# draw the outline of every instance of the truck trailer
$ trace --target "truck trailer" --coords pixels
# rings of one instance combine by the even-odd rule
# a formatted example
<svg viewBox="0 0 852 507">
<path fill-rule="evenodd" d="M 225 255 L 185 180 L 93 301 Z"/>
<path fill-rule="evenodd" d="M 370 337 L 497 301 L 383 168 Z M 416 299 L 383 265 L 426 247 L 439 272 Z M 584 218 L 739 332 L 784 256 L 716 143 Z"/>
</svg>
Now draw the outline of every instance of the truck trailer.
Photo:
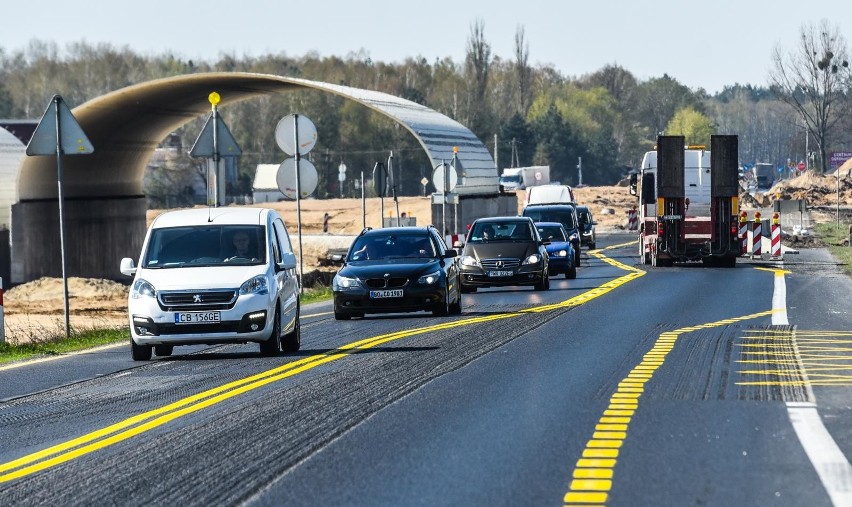
<svg viewBox="0 0 852 507">
<path fill-rule="evenodd" d="M 655 266 L 670 266 L 675 262 L 702 261 L 705 265 L 734 267 L 742 249 L 738 231 L 738 138 L 734 135 L 713 135 L 711 139 L 711 149 L 706 151 L 705 146 L 685 146 L 683 136 L 659 136 L 655 150 L 645 153 L 639 173 L 631 176 L 630 193 L 639 197 L 638 216 L 640 233 L 639 250 L 641 262 Z"/>
<path fill-rule="evenodd" d="M 546 185 L 550 183 L 550 170 L 549 166 L 528 166 L 530 167 L 507 168 L 503 169 L 499 181 L 500 186 L 504 191 L 518 190 L 522 190 L 533 186 Z"/>
</svg>

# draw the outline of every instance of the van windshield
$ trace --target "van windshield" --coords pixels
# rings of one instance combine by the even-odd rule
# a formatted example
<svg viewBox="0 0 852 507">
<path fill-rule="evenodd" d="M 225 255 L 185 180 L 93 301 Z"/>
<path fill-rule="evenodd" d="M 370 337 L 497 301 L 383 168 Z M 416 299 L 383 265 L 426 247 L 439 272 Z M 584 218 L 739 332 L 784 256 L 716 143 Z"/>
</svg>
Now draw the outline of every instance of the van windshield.
<svg viewBox="0 0 852 507">
<path fill-rule="evenodd" d="M 241 225 L 205 225 L 203 226 L 161 228 L 152 230 L 148 245 L 142 263 L 142 268 L 172 268 L 262 264 L 266 262 L 266 244 L 264 230 L 261 226 Z"/>
</svg>

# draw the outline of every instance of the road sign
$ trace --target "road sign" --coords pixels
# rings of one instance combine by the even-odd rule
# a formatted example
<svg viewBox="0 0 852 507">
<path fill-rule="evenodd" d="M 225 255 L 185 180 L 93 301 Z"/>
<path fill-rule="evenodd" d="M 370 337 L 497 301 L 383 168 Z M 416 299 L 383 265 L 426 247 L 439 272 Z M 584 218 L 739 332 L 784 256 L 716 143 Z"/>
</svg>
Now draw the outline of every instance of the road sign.
<svg viewBox="0 0 852 507">
<path fill-rule="evenodd" d="M 374 166 L 373 175 L 372 174 L 373 180 L 374 190 L 379 197 L 384 197 L 386 194 L 388 178 L 387 169 L 383 163 L 379 162 Z"/>
<path fill-rule="evenodd" d="M 216 109 L 208 117 L 203 127 L 191 149 L 189 155 L 194 158 L 214 158 L 214 155 L 221 157 L 239 157 L 242 153 L 240 148 L 224 121 L 219 116 Z M 216 145 L 214 148 L 214 127 L 216 135 Z"/>
<path fill-rule="evenodd" d="M 420 181 L 421 185 L 426 186 L 428 184 L 429 180 L 425 177 L 423 177 Z"/>
<path fill-rule="evenodd" d="M 287 197 L 295 200 L 298 194 L 296 189 L 297 181 L 295 167 L 295 158 L 287 158 L 279 167 L 276 177 L 279 190 Z M 304 198 L 313 193 L 317 186 L 318 178 L 316 167 L 308 160 L 302 158 L 299 162 L 299 177 L 301 185 L 301 193 L 300 197 Z"/>
<path fill-rule="evenodd" d="M 432 181 L 438 193 L 444 193 L 445 190 L 452 192 L 456 186 L 458 177 L 456 170 L 452 165 L 448 165 L 446 170 L 449 175 L 447 189 L 444 188 L 444 174 L 445 168 L 443 164 L 439 164 L 434 171 L 432 177 Z"/>
<path fill-rule="evenodd" d="M 346 180 L 346 176 L 345 172 L 340 172 L 338 176 L 338 180 L 341 182 L 343 182 Z"/>
<path fill-rule="evenodd" d="M 803 171 L 806 170 L 806 166 L 804 162 L 800 162 L 797 167 L 797 168 L 799 171 Z"/>
<path fill-rule="evenodd" d="M 54 95 L 35 130 L 26 148 L 26 154 L 30 156 L 41 155 L 57 155 L 57 116 L 59 123 L 59 133 L 60 141 L 59 145 L 64 155 L 83 155 L 93 153 L 94 148 L 68 107 L 59 95 Z"/>
<path fill-rule="evenodd" d="M 275 132 L 276 141 L 279 147 L 287 154 L 293 156 L 296 154 L 295 145 L 295 132 L 296 126 L 298 126 L 299 146 L 299 153 L 302 155 L 311 151 L 317 143 L 317 131 L 315 126 L 311 120 L 305 116 L 301 115 L 290 114 L 282 118 L 277 125 Z M 294 119 L 298 116 L 298 120 Z"/>
</svg>

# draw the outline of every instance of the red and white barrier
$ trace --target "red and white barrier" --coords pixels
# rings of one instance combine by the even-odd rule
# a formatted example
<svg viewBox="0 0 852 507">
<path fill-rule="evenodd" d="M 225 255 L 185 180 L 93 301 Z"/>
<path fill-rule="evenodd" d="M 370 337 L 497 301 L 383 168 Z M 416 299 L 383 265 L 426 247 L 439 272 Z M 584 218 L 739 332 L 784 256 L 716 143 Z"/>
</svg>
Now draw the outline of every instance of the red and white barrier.
<svg viewBox="0 0 852 507">
<path fill-rule="evenodd" d="M 748 232 L 747 213 L 742 211 L 739 218 L 739 227 L 738 236 L 741 241 L 741 255 L 746 256 L 748 253 Z"/>
<path fill-rule="evenodd" d="M 627 211 L 628 219 L 627 229 L 630 231 L 638 231 L 638 214 L 635 205 L 633 208 Z"/>
<path fill-rule="evenodd" d="M 771 227 L 771 255 L 773 259 L 778 259 L 782 258 L 781 249 L 781 233 L 779 215 L 780 214 L 776 213 L 773 216 Z"/>
<path fill-rule="evenodd" d="M 445 242 L 448 248 L 452 249 L 456 241 L 464 242 L 465 235 L 455 234 L 450 235 L 445 235 Z"/>
<path fill-rule="evenodd" d="M 3 280 L 0 276 L 0 344 L 5 343 L 5 327 L 4 318 L 3 295 Z"/>
<path fill-rule="evenodd" d="M 753 258 L 762 256 L 762 225 L 760 212 L 755 212 L 754 219 L 752 226 L 752 244 L 751 257 Z"/>
</svg>

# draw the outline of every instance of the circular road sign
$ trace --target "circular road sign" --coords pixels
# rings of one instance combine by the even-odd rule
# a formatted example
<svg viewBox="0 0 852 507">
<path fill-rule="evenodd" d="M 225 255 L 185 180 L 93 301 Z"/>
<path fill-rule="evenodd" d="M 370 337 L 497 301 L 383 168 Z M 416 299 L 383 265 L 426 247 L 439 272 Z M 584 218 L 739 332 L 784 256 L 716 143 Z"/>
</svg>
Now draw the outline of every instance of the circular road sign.
<svg viewBox="0 0 852 507">
<path fill-rule="evenodd" d="M 275 132 L 276 141 L 279 147 L 287 154 L 292 156 L 296 155 L 295 142 L 296 115 L 291 114 L 282 118 L 278 123 Z M 317 131 L 315 126 L 310 119 L 302 115 L 298 115 L 299 153 L 305 154 L 311 151 L 317 143 Z"/>
<path fill-rule="evenodd" d="M 297 183 L 294 158 L 287 158 L 279 167 L 276 177 L 278 188 L 287 198 L 296 200 L 297 196 L 297 191 L 296 187 Z M 300 197 L 304 198 L 313 193 L 317 186 L 318 180 L 317 170 L 311 162 L 302 158 L 299 163 L 300 170 L 299 172 L 301 187 L 301 193 Z"/>
<path fill-rule="evenodd" d="M 806 168 L 806 166 L 804 162 L 800 162 L 797 167 L 799 171 L 804 171 Z"/>
<path fill-rule="evenodd" d="M 432 177 L 432 181 L 438 193 L 444 193 L 445 190 L 444 185 L 444 173 L 445 169 L 443 165 L 438 165 L 434 171 Z M 447 171 L 449 175 L 448 187 L 448 191 L 452 192 L 456 186 L 458 177 L 456 170 L 452 165 L 447 164 L 448 167 Z"/>
</svg>

